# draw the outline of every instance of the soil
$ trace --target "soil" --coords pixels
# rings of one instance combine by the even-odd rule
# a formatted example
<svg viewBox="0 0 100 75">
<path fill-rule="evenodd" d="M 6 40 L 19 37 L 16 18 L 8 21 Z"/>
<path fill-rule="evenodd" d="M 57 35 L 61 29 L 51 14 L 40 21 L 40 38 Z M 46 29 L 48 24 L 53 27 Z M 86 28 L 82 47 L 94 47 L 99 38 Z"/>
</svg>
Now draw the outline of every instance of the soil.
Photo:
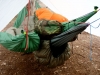
<svg viewBox="0 0 100 75">
<path fill-rule="evenodd" d="M 100 51 L 100 45 L 99 47 L 100 41 L 100 37 L 93 35 L 90 35 L 90 34 L 86 32 L 82 32 L 82 33 L 78 35 L 78 40 L 69 43 L 71 47 L 73 53 L 70 58 L 71 59 L 69 59 L 62 65 L 55 68 L 48 68 L 45 66 L 38 64 L 34 59 L 34 54 L 32 53 L 33 54 L 21 55 L 24 53 L 17 52 L 13 52 L 6 49 L 1 45 L 0 46 L 0 75 L 100 75 L 100 53 L 99 49 Z M 11 25 L 11 23 L 9 23 L 9 24 L 3 31 L 10 27 Z M 92 36 L 92 38 L 90 37 Z"/>
</svg>

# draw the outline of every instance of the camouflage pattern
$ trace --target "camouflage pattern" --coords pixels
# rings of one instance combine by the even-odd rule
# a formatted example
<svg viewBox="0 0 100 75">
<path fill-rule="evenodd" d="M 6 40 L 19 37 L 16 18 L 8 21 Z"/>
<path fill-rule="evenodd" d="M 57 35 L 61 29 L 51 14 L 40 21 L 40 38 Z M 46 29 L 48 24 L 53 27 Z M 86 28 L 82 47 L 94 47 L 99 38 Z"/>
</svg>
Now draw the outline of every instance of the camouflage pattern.
<svg viewBox="0 0 100 75">
<path fill-rule="evenodd" d="M 35 28 L 34 26 L 35 29 L 34 30 L 39 34 L 42 39 L 50 39 L 54 36 L 60 34 L 62 31 L 62 24 L 60 22 L 53 20 L 38 20 L 35 24 Z"/>
<path fill-rule="evenodd" d="M 49 43 L 51 43 L 49 41 L 45 40 L 44 41 L 40 49 L 34 52 L 35 58 L 35 59 L 37 62 L 50 68 L 54 68 L 58 66 L 63 65 L 65 61 L 69 59 L 72 53 L 71 52 L 69 45 L 67 45 L 65 50 L 59 57 L 55 58 L 53 56 L 51 52 Z"/>
</svg>

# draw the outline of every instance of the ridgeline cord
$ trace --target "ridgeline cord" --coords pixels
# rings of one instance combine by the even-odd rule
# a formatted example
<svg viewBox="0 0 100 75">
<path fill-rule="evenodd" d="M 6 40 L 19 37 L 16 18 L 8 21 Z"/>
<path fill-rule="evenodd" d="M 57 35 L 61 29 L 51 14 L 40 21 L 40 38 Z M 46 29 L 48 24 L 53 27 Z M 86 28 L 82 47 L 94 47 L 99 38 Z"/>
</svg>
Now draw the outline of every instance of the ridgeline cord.
<svg viewBox="0 0 100 75">
<path fill-rule="evenodd" d="M 52 0 L 49 0 L 49 1 L 56 10 L 61 13 L 61 11 L 50 1 Z"/>
<path fill-rule="evenodd" d="M 92 41 L 93 43 L 92 39 L 91 28 L 91 24 L 90 27 L 90 54 L 89 57 L 91 62 L 92 60 L 92 50 L 93 52 L 92 47 Z"/>
<path fill-rule="evenodd" d="M 92 50 L 93 52 L 92 47 L 92 42 L 93 44 L 92 37 L 92 32 L 91 34 L 92 29 L 91 28 L 96 28 L 94 29 L 99 28 L 100 24 L 96 27 L 92 26 L 91 24 L 99 20 L 100 20 L 100 18 L 99 18 L 89 24 L 90 25 L 90 54 L 89 57 L 91 62 L 92 60 Z"/>
<path fill-rule="evenodd" d="M 91 24 L 99 20 L 100 20 L 100 18 L 99 18 L 95 20 L 89 24 L 91 27 L 97 29 L 95 28 L 99 28 L 100 24 L 96 27 L 92 26 Z"/>
</svg>

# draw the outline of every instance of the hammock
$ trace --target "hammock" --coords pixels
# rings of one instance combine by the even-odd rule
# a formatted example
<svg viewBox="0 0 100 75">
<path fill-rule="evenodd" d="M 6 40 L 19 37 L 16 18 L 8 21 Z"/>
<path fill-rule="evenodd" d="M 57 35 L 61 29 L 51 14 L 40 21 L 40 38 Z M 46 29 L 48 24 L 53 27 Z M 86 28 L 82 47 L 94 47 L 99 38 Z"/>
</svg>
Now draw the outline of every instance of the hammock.
<svg viewBox="0 0 100 75">
<path fill-rule="evenodd" d="M 85 23 L 84 24 L 80 24 L 77 26 L 73 27 L 66 31 L 61 33 L 61 34 L 58 35 L 54 37 L 50 40 L 50 45 L 51 51 L 54 57 L 57 57 L 61 55 L 65 49 L 64 46 L 65 48 L 67 43 L 72 41 L 77 35 L 87 28 L 89 24 Z"/>
<path fill-rule="evenodd" d="M 26 42 L 26 38 L 25 34 L 15 35 L 17 36 L 12 36 L 11 34 L 4 32 L 0 32 L 0 44 L 1 44 L 6 48 L 9 50 L 17 52 L 25 52 L 27 53 L 32 52 L 38 49 L 40 42 L 39 43 L 40 39 L 38 36 L 39 35 L 34 32 L 29 33 L 28 36 L 29 37 L 28 40 L 28 49 L 25 51 Z"/>
</svg>

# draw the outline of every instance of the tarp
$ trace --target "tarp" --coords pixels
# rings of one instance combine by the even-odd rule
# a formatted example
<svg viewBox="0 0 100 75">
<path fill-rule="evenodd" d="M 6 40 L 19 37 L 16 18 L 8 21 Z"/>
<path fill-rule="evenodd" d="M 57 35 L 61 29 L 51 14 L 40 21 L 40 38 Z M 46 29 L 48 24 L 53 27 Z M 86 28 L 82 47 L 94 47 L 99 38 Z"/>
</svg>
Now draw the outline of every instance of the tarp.
<svg viewBox="0 0 100 75">
<path fill-rule="evenodd" d="M 28 13 L 26 6 L 19 12 L 19 13 L 16 20 L 14 24 L 14 27 L 19 28 L 19 27 L 22 23 Z"/>
<path fill-rule="evenodd" d="M 18 14 L 24 7 L 25 5 L 26 7 L 26 3 L 27 4 L 29 0 L 5 0 L 7 1 L 3 0 L 0 0 L 0 32 L 3 28 L 4 29 L 5 26 Z"/>
</svg>

